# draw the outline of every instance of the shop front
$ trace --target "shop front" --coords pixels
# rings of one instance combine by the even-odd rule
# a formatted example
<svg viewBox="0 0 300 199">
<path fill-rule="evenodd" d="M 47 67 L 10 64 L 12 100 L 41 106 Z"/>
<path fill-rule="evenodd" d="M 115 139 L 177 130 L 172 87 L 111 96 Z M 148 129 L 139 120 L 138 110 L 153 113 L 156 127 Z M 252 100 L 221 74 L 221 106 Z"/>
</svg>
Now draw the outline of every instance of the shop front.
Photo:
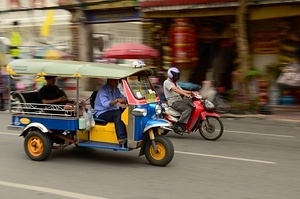
<svg viewBox="0 0 300 199">
<path fill-rule="evenodd" d="M 236 1 L 181 1 L 175 5 L 170 1 L 149 1 L 141 2 L 142 13 L 144 18 L 148 20 L 148 25 L 143 26 L 148 34 L 144 35 L 145 42 L 155 47 L 161 51 L 163 55 L 159 61 L 163 69 L 167 70 L 170 66 L 178 66 L 184 73 L 184 77 L 183 81 L 191 81 L 196 83 L 200 83 L 204 80 L 214 80 L 217 86 L 221 86 L 231 90 L 232 86 L 232 72 L 238 68 L 237 62 L 238 52 L 236 46 L 237 28 L 236 19 L 238 5 Z M 283 1 L 280 3 L 272 3 L 265 1 L 254 2 L 250 1 L 248 8 L 247 35 L 249 43 L 250 55 L 251 62 L 250 67 L 258 70 L 261 78 L 269 81 L 269 100 L 274 104 L 280 104 L 282 95 L 290 95 L 298 98 L 299 88 L 287 88 L 283 86 L 276 87 L 272 86 L 276 81 L 276 77 L 269 79 L 270 75 L 268 71 L 272 66 L 277 65 L 275 71 L 284 63 L 288 63 L 294 60 L 295 56 L 295 51 L 300 43 L 299 30 L 299 22 L 300 4 Z M 259 88 L 255 91 L 259 93 Z"/>
<path fill-rule="evenodd" d="M 200 85 L 203 80 L 214 80 L 218 86 L 221 85 L 227 88 L 230 88 L 231 71 L 235 70 L 234 60 L 236 56 L 235 38 L 234 37 L 235 32 L 232 28 L 235 21 L 235 10 L 232 6 L 236 4 L 232 1 L 202 0 L 204 1 L 179 1 L 181 4 L 172 5 L 172 1 L 147 1 L 141 2 L 142 11 L 144 18 L 149 20 L 148 25 L 144 25 L 144 32 L 153 33 L 145 35 L 145 43 L 149 44 L 157 49 L 161 50 L 163 56 L 157 61 L 165 71 L 172 66 L 180 68 L 183 74 L 182 81 L 191 81 Z"/>
</svg>

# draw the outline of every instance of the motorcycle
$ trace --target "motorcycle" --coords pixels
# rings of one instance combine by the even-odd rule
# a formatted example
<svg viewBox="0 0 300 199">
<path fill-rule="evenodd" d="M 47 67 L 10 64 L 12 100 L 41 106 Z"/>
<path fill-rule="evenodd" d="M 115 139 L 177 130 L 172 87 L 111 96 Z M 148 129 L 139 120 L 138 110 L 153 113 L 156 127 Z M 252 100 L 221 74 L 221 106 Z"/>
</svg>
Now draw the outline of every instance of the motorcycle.
<svg viewBox="0 0 300 199">
<path fill-rule="evenodd" d="M 198 130 L 200 134 L 204 139 L 212 141 L 218 140 L 222 136 L 224 129 L 224 127 L 219 115 L 215 112 L 216 108 L 214 104 L 207 99 L 204 99 L 198 92 L 193 92 L 192 102 L 195 107 L 190 117 L 188 122 L 185 127 L 186 130 L 184 132 L 175 130 L 174 124 L 177 122 L 181 114 L 175 110 L 170 107 L 166 105 L 163 106 L 162 117 L 172 123 L 172 126 L 163 128 L 162 134 L 165 135 L 172 131 L 180 135 L 184 135 L 185 133 L 189 134 Z"/>
</svg>

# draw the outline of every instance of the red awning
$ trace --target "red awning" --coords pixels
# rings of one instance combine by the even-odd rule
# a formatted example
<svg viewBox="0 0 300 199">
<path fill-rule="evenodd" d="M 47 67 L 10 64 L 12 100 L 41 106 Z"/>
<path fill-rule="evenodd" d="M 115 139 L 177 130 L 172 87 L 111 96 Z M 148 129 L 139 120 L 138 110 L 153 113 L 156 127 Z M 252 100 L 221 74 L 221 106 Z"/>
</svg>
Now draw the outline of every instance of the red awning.
<svg viewBox="0 0 300 199">
<path fill-rule="evenodd" d="M 149 46 L 140 43 L 128 42 L 126 43 L 121 43 L 113 45 L 111 48 L 105 50 L 103 56 L 106 58 L 125 59 L 148 59 L 155 58 L 159 56 L 159 52 L 153 48 Z"/>
</svg>

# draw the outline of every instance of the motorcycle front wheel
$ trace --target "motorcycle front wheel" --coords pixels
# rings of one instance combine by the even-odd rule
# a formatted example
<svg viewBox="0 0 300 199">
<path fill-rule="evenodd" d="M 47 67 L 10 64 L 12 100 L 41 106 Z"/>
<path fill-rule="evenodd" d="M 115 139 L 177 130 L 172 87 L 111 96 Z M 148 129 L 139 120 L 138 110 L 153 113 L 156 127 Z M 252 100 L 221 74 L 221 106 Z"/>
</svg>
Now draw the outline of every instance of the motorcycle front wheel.
<svg viewBox="0 0 300 199">
<path fill-rule="evenodd" d="M 213 141 L 217 140 L 222 136 L 224 129 L 222 121 L 217 117 L 208 116 L 207 115 L 206 120 L 202 121 L 199 122 L 199 132 L 202 137 L 207 140 Z"/>
</svg>

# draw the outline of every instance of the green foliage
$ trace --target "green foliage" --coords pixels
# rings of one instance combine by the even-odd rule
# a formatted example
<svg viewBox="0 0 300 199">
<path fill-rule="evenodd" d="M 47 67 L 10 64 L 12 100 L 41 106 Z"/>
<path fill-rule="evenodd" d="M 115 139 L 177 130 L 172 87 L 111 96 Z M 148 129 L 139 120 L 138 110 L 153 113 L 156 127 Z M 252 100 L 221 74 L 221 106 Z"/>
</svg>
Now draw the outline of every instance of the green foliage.
<svg viewBox="0 0 300 199">
<path fill-rule="evenodd" d="M 248 70 L 246 74 L 246 78 L 250 79 L 258 77 L 262 74 L 259 73 L 261 72 L 256 69 L 252 68 L 253 69 Z"/>
</svg>

